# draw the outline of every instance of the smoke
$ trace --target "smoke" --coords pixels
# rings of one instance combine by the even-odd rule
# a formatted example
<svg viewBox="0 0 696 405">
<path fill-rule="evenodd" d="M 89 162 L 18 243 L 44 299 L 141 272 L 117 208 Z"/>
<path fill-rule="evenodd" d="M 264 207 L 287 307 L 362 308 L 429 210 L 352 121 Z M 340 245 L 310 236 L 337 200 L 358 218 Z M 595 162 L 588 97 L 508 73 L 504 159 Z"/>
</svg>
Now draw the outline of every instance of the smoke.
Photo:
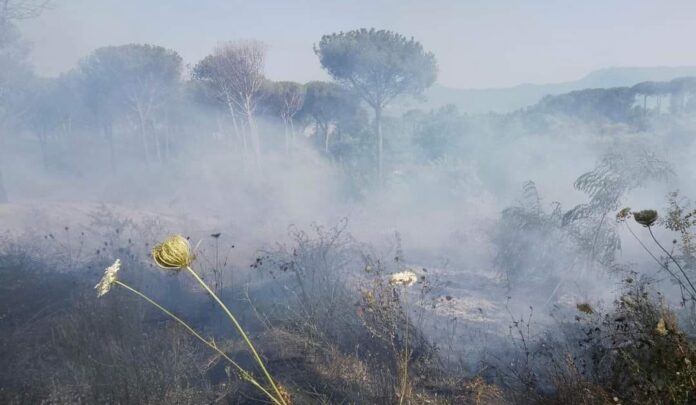
<svg viewBox="0 0 696 405">
<path fill-rule="evenodd" d="M 689 138 L 696 127 L 685 115 L 646 117 L 634 125 L 606 121 L 604 116 L 581 121 L 571 114 L 539 113 L 531 108 L 508 114 L 468 115 L 454 111 L 454 130 L 446 119 L 423 111 L 422 120 L 435 119 L 434 132 L 417 137 L 396 105 L 385 128 L 387 173 L 382 180 L 376 175 L 375 139 L 365 110 L 347 118 L 342 115 L 326 126 L 333 136 L 330 143 L 310 118 L 298 124 L 288 145 L 288 130 L 272 112 L 259 108 L 255 121 L 260 140 L 259 154 L 245 144 L 227 111 L 209 101 L 200 103 L 194 80 L 185 79 L 171 116 L 142 135 L 130 112 L 113 124 L 113 150 L 103 128 L 86 119 L 61 122 L 61 126 L 46 133 L 30 125 L 11 127 L 1 137 L 0 168 L 11 203 L 0 205 L 1 232 L 53 234 L 62 229 L 91 229 L 106 205 L 113 215 L 149 229 L 147 236 L 134 231 L 128 236 L 148 244 L 170 232 L 180 232 L 202 243 L 208 254 L 216 242 L 208 236 L 222 232 L 224 242 L 236 245 L 229 259 L 236 272 L 249 276 L 249 265 L 265 252 L 294 243 L 290 229 L 329 228 L 346 220 L 346 231 L 361 250 L 378 253 L 380 261 L 393 264 L 390 269 L 414 268 L 436 281 L 431 319 L 422 326 L 437 339 L 445 339 L 450 332 L 439 329 L 443 320 L 459 319 L 471 339 L 504 335 L 508 322 L 534 307 L 535 321 L 548 324 L 555 309 L 610 302 L 618 293 L 626 268 L 659 278 L 653 260 L 625 226 L 616 224 L 615 214 L 620 207 L 665 209 L 667 193 L 679 188 L 684 196 L 696 196 L 695 143 Z M 616 199 L 593 206 L 593 191 L 613 182 L 620 191 Z M 465 355 L 472 364 L 487 347 L 450 342 L 450 351 Z M 648 176 L 640 169 L 658 161 L 667 163 L 669 176 Z M 599 183 L 584 189 L 575 183 L 582 174 L 599 171 Z M 602 167 L 608 156 L 619 156 L 614 161 L 625 165 L 613 172 Z M 568 213 L 586 204 L 589 214 L 568 220 Z M 361 258 L 351 250 L 354 275 L 361 273 Z M 74 103 L 67 95 L 50 100 L 55 105 Z M 659 286 L 672 293 L 677 290 L 663 277 Z M 87 241 L 87 248 L 98 251 L 103 240 Z M 645 229 L 633 226 L 640 240 L 649 240 Z M 655 236 L 668 242 L 674 235 L 661 230 Z M 144 257 L 148 250 L 140 245 L 138 253 Z M 150 149 L 157 139 L 157 155 Z"/>
</svg>

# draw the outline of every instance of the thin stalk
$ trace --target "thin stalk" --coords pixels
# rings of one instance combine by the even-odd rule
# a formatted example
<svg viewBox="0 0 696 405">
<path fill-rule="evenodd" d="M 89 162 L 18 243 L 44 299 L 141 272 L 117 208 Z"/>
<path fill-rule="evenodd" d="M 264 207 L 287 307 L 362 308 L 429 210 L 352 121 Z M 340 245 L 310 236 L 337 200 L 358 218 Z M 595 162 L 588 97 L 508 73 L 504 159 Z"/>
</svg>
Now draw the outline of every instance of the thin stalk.
<svg viewBox="0 0 696 405">
<path fill-rule="evenodd" d="M 219 349 L 216 345 L 210 342 L 202 336 L 184 321 L 168 310 L 141 292 L 120 281 L 116 280 L 114 283 L 137 295 L 145 300 L 173 319 L 187 330 L 191 334 L 233 365 L 239 372 L 243 379 L 248 381 L 261 391 L 277 405 L 283 405 L 251 376 L 250 373 L 245 370 L 225 353 Z"/>
<path fill-rule="evenodd" d="M 233 324 L 247 345 L 269 384 L 271 385 L 277 396 L 276 399 L 280 401 L 282 405 L 287 405 L 282 394 L 281 393 L 275 382 L 266 368 L 262 360 L 251 341 L 235 317 L 224 303 L 220 299 L 190 266 L 185 267 L 204 288 L 219 305 L 230 319 Z"/>
<path fill-rule="evenodd" d="M 678 279 L 676 275 L 662 262 L 654 255 L 642 241 L 633 231 L 627 223 L 625 223 L 626 227 L 632 235 L 636 240 L 650 256 L 654 259 L 656 263 L 666 270 L 671 276 Z"/>
<path fill-rule="evenodd" d="M 407 393 L 408 375 L 408 365 L 409 357 L 408 348 L 409 326 L 408 300 L 406 291 L 404 287 L 403 298 L 405 310 L 405 344 L 403 364 L 403 378 L 401 390 L 402 391 L 399 400 L 399 405 L 401 405 Z"/>
<path fill-rule="evenodd" d="M 625 223 L 626 227 L 632 235 L 649 255 L 654 259 L 656 263 L 664 269 L 673 279 L 677 281 L 682 289 L 688 291 L 687 287 L 681 279 L 681 278 L 676 275 L 667 265 L 659 260 L 648 248 L 637 235 L 636 235 L 628 224 L 629 223 Z M 692 299 L 696 299 L 693 293 L 690 293 Z"/>
<path fill-rule="evenodd" d="M 692 298 L 696 295 L 696 288 L 691 281 L 682 267 L 678 262 L 659 242 L 655 237 L 652 231 L 650 226 L 647 226 L 649 232 L 654 241 L 662 250 L 676 265 L 684 277 L 691 288 L 691 292 Z"/>
</svg>

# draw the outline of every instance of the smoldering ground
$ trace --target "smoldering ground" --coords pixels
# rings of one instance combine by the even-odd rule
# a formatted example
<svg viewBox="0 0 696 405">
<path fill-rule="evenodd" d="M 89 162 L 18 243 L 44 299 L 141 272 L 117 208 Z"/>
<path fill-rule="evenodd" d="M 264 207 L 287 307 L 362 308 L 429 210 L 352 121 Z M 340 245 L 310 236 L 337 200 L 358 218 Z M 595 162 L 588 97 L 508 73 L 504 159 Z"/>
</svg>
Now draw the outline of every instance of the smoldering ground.
<svg viewBox="0 0 696 405">
<path fill-rule="evenodd" d="M 272 373 L 298 403 L 573 403 L 650 397 L 689 402 L 688 382 L 673 375 L 691 376 L 693 317 L 691 217 L 693 189 L 693 79 L 683 78 L 559 94 L 512 113 L 469 114 L 450 105 L 428 110 L 398 98 L 373 103 L 330 62 L 331 42 L 351 38 L 394 41 L 413 53 L 422 83 L 410 89 L 417 96 L 434 83 L 435 58 L 418 43 L 391 31 L 359 30 L 320 37 L 314 51 L 335 80 L 304 83 L 275 81 L 263 71 L 267 46 L 252 40 L 221 43 L 204 58 L 188 68 L 175 50 L 144 43 L 102 47 L 84 56 L 76 66 L 55 78 L 33 73 L 18 28 L 20 7 L 4 23 L 0 59 L 14 75 L 0 83 L 0 165 L 2 184 L 0 258 L 5 346 L 0 354 L 10 366 L 0 376 L 1 398 L 20 403 L 41 400 L 137 403 L 254 402 L 261 396 L 247 383 L 169 319 L 118 288 L 98 300 L 92 287 L 116 258 L 121 264 L 120 277 L 187 319 L 205 334 L 204 342 L 250 369 L 256 362 L 209 300 L 211 294 L 181 271 L 161 270 L 152 262 L 151 249 L 168 235 L 180 232 L 192 246 L 193 267 L 232 308 L 257 342 Z M 630 213 L 657 208 L 659 220 L 644 227 Z M 652 370 L 632 370 L 629 382 L 617 376 L 628 364 L 651 364 Z M 408 281 L 393 282 L 393 274 L 405 274 Z M 666 382 L 650 385 L 654 374 Z"/>
</svg>

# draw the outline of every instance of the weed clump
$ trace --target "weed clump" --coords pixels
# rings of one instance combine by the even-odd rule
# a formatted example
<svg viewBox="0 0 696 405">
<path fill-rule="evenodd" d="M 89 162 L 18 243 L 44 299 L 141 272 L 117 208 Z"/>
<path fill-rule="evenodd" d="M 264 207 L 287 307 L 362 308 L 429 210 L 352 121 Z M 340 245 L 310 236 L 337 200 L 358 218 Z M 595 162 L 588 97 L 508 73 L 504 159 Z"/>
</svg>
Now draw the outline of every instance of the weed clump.
<svg viewBox="0 0 696 405">
<path fill-rule="evenodd" d="M 614 304 L 614 312 L 603 314 L 596 314 L 589 320 L 583 321 L 585 337 L 579 344 L 590 354 L 592 374 L 592 379 L 603 386 L 606 392 L 610 392 L 624 403 L 686 404 L 696 402 L 696 347 L 680 329 L 674 314 L 662 301 L 661 296 L 653 297 L 646 282 L 632 282 Z"/>
</svg>

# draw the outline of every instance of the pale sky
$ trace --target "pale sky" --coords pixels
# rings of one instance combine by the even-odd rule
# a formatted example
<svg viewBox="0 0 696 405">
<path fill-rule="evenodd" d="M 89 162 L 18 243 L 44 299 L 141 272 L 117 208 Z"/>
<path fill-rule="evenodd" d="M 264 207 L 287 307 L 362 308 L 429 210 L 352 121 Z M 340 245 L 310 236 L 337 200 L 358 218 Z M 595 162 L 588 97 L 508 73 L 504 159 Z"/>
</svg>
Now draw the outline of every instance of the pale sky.
<svg viewBox="0 0 696 405">
<path fill-rule="evenodd" d="M 312 50 L 323 34 L 364 27 L 384 28 L 414 37 L 436 55 L 440 67 L 439 84 L 464 88 L 504 87 L 524 83 L 548 83 L 575 80 L 596 69 L 619 66 L 675 66 L 696 65 L 696 0 L 642 1 L 638 0 L 312 0 L 54 0 L 54 7 L 37 19 L 22 22 L 22 32 L 34 45 L 32 60 L 39 74 L 53 75 L 70 68 L 96 47 L 129 43 L 151 43 L 177 50 L 187 63 L 193 65 L 221 41 L 248 38 L 260 39 L 270 45 L 266 75 L 273 80 L 307 81 L 327 78 Z"/>
</svg>

